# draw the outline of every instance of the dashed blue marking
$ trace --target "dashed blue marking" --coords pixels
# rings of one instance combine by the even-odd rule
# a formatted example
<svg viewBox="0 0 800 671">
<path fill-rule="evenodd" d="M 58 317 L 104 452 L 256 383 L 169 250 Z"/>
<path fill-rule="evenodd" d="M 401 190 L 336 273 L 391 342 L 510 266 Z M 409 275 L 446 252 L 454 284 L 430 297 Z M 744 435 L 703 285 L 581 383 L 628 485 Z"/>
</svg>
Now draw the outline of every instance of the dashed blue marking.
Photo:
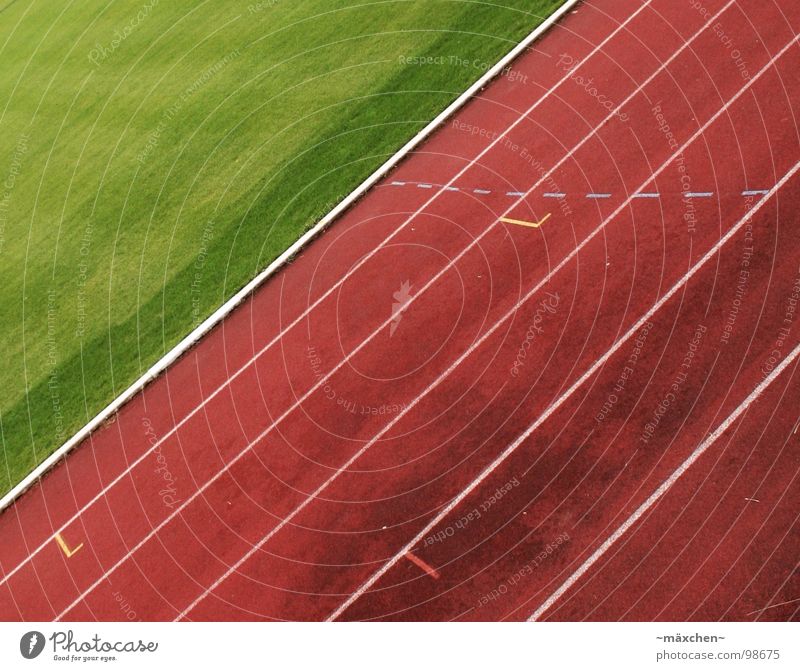
<svg viewBox="0 0 800 671">
<path fill-rule="evenodd" d="M 425 189 L 441 188 L 446 191 L 455 192 L 464 191 L 482 195 L 494 193 L 490 190 L 477 188 L 471 189 L 427 183 L 400 181 L 391 181 L 389 186 L 406 186 L 410 185 Z M 687 192 L 680 195 L 685 199 L 698 198 L 711 198 L 716 192 Z M 661 192 L 641 192 L 630 195 L 631 198 L 643 198 L 658 199 L 662 197 Z M 766 196 L 771 192 L 765 189 L 742 190 L 741 196 Z M 590 192 L 581 195 L 588 199 L 608 199 L 612 197 L 613 193 L 601 193 Z M 562 199 L 567 197 L 567 192 L 544 192 L 541 197 Z M 529 193 L 518 191 L 505 192 L 508 197 L 526 197 Z"/>
</svg>

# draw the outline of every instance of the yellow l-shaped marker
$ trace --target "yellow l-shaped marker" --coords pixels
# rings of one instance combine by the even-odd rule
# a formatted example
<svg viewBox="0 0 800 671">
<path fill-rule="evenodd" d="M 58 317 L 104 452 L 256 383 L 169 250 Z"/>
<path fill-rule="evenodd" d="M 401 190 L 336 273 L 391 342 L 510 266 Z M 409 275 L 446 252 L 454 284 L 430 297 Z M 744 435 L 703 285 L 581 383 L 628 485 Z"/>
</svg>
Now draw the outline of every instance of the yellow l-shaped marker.
<svg viewBox="0 0 800 671">
<path fill-rule="evenodd" d="M 69 548 L 66 542 L 61 536 L 60 534 L 56 534 L 54 538 L 59 546 L 66 556 L 68 558 L 72 557 L 75 554 L 83 547 L 83 543 L 79 544 L 78 546 L 73 549 Z"/>
<path fill-rule="evenodd" d="M 538 222 L 530 222 L 508 218 L 500 218 L 500 222 L 506 223 L 524 226 L 533 228 L 537 228 L 544 224 L 550 217 L 552 213 L 548 213 L 545 217 Z"/>
</svg>

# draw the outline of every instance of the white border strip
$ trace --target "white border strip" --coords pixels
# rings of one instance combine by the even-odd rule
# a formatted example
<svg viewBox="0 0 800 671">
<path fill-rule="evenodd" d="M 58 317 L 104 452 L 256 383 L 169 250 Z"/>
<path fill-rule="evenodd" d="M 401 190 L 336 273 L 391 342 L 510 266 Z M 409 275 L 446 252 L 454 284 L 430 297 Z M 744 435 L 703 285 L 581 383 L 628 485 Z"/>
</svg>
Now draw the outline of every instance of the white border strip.
<svg viewBox="0 0 800 671">
<path fill-rule="evenodd" d="M 199 325 L 74 435 L 46 459 L 0 500 L 0 513 L 43 477 L 53 466 L 87 438 L 96 429 L 119 410 L 125 404 L 165 371 L 215 327 L 267 280 L 277 273 L 401 161 L 492 80 L 509 64 L 581 0 L 568 0 L 464 92 L 433 120 L 374 172 L 352 192 L 265 269 L 242 288 Z"/>
</svg>

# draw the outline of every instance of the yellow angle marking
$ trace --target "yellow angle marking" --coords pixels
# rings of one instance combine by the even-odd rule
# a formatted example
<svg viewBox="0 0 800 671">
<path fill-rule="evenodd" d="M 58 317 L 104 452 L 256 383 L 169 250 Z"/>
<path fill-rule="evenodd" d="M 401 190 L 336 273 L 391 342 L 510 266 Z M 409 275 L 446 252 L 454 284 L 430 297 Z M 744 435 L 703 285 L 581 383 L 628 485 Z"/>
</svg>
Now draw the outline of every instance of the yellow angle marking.
<svg viewBox="0 0 800 671">
<path fill-rule="evenodd" d="M 76 548 L 72 549 L 69 548 L 65 540 L 61 536 L 60 534 L 56 534 L 54 537 L 59 546 L 66 556 L 68 558 L 72 557 L 75 554 L 83 547 L 83 543 L 79 544 Z"/>
<path fill-rule="evenodd" d="M 550 217 L 552 213 L 548 213 L 545 217 L 538 222 L 530 222 L 508 218 L 500 218 L 500 222 L 506 223 L 524 226 L 533 228 L 537 228 L 544 224 Z"/>
</svg>

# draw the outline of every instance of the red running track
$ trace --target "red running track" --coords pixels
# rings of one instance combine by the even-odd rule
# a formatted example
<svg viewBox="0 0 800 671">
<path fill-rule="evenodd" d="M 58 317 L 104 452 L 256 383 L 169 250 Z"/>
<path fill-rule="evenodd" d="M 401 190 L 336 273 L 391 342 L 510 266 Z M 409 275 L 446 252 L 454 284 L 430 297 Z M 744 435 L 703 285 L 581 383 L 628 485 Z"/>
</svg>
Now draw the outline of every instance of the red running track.
<svg viewBox="0 0 800 671">
<path fill-rule="evenodd" d="M 792 620 L 800 618 L 797 517 L 800 436 L 797 432 L 800 260 L 795 231 L 800 203 L 800 43 L 800 6 L 794 1 L 590 0 L 560 23 L 419 150 L 202 342 L 0 516 L 0 617 L 7 620 L 336 619 Z M 537 227 L 500 222 L 500 218 L 539 223 Z"/>
</svg>

